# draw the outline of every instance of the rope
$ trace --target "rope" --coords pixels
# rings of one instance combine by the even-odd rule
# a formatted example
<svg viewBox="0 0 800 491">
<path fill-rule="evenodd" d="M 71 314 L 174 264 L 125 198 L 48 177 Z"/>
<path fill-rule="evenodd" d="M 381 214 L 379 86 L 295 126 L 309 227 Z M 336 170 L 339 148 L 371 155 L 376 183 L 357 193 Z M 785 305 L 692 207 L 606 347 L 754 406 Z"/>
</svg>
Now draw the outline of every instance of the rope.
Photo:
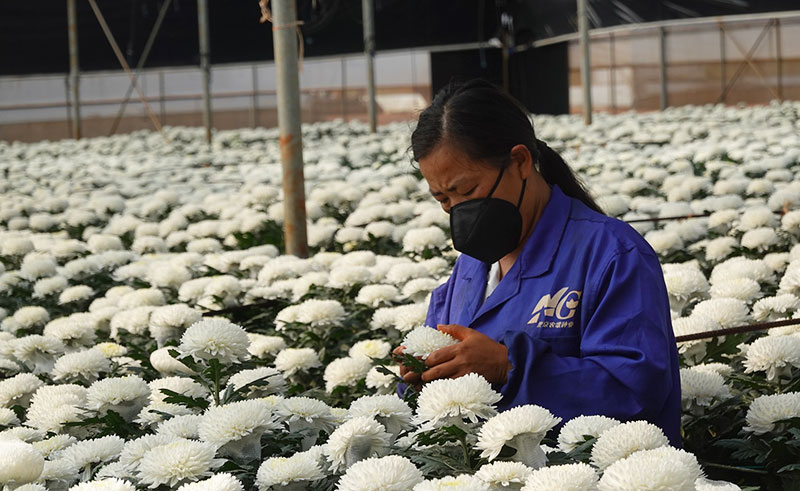
<svg viewBox="0 0 800 491">
<path fill-rule="evenodd" d="M 298 71 L 302 73 L 302 66 L 304 55 L 304 39 L 301 31 L 300 26 L 304 25 L 304 21 L 299 20 L 283 25 L 274 25 L 272 14 L 268 6 L 270 0 L 259 0 L 259 6 L 261 10 L 261 17 L 259 21 L 260 23 L 269 22 L 273 24 L 272 30 L 276 31 L 287 28 L 295 28 L 299 41 L 298 66 Z"/>
<path fill-rule="evenodd" d="M 692 214 L 680 216 L 658 217 L 652 217 L 627 220 L 623 220 L 627 223 L 653 222 L 677 220 L 706 217 L 711 216 L 711 213 L 705 213 L 703 214 Z M 782 210 L 773 212 L 774 214 L 782 216 L 789 212 L 789 204 L 788 202 L 783 205 Z"/>
<path fill-rule="evenodd" d="M 704 339 L 733 334 L 737 334 L 764 330 L 768 330 L 773 328 L 797 325 L 800 325 L 800 319 L 785 320 L 761 323 L 703 332 L 679 336 L 675 338 L 678 343 L 683 342 Z"/>
</svg>

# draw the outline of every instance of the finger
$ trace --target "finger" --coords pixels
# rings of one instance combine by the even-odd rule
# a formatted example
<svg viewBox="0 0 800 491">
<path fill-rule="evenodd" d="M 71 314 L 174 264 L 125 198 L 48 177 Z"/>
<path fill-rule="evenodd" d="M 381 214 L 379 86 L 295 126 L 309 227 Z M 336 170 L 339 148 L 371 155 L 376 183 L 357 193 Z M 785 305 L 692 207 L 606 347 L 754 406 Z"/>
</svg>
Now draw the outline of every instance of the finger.
<svg viewBox="0 0 800 491">
<path fill-rule="evenodd" d="M 437 325 L 437 330 L 446 333 L 459 340 L 463 340 L 473 332 L 475 331 L 470 328 L 463 326 L 455 324 L 441 325 Z"/>
<path fill-rule="evenodd" d="M 459 345 L 451 345 L 434 351 L 426 358 L 425 362 L 427 366 L 432 367 L 448 361 L 452 359 L 456 356 L 458 348 L 456 347 Z"/>
<path fill-rule="evenodd" d="M 461 371 L 460 364 L 453 360 L 452 360 L 445 363 L 443 363 L 427 370 L 422 374 L 421 378 L 423 382 L 428 382 L 434 380 L 445 378 L 451 378 Z"/>
<path fill-rule="evenodd" d="M 419 384 L 423 381 L 419 373 L 410 371 L 402 376 L 404 382 L 410 385 L 414 385 Z"/>
<path fill-rule="evenodd" d="M 405 346 L 401 345 L 393 349 L 392 354 L 400 356 L 402 356 L 404 352 L 405 348 Z"/>
</svg>

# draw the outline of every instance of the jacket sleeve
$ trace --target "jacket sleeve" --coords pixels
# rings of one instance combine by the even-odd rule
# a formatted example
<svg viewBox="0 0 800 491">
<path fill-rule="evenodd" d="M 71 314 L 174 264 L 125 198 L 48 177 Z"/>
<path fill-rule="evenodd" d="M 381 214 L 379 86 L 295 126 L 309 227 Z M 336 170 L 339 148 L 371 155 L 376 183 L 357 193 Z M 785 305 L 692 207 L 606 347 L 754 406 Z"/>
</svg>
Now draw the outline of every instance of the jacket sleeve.
<svg viewBox="0 0 800 491">
<path fill-rule="evenodd" d="M 678 375 L 676 346 L 671 326 L 668 298 L 660 266 L 654 254 L 634 248 L 616 252 L 599 271 L 599 276 L 591 275 L 586 284 L 592 294 L 584 298 L 583 329 L 578 340 L 571 341 L 579 344 L 579 356 L 565 356 L 554 353 L 552 342 L 564 342 L 556 338 L 538 337 L 524 331 L 507 331 L 503 337 L 513 367 L 502 390 L 504 397 L 503 404 L 509 406 L 532 403 L 556 410 L 565 421 L 580 415 L 602 414 L 624 420 L 643 419 L 656 423 L 664 418 L 664 407 L 675 404 L 675 379 Z M 671 440 L 675 439 L 675 431 L 664 428 Z M 677 426 L 680 412 L 679 406 L 674 415 Z"/>
</svg>

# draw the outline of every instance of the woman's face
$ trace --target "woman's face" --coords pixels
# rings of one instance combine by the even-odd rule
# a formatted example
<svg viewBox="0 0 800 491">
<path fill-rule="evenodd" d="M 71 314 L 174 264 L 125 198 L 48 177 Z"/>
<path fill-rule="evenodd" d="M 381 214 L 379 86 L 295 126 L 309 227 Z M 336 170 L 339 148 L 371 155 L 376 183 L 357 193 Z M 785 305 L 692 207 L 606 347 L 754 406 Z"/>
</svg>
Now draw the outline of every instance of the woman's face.
<svg viewBox="0 0 800 491">
<path fill-rule="evenodd" d="M 458 203 L 472 199 L 487 197 L 498 177 L 500 169 L 481 162 L 472 160 L 463 152 L 453 145 L 442 143 L 419 162 L 419 168 L 427 182 L 432 195 L 441 205 L 445 212 L 449 213 L 451 208 Z M 503 199 L 517 206 L 523 181 L 531 172 L 530 155 L 524 145 L 516 145 L 511 152 L 511 160 L 494 192 L 492 197 Z M 528 161 L 526 166 L 525 155 Z"/>
</svg>

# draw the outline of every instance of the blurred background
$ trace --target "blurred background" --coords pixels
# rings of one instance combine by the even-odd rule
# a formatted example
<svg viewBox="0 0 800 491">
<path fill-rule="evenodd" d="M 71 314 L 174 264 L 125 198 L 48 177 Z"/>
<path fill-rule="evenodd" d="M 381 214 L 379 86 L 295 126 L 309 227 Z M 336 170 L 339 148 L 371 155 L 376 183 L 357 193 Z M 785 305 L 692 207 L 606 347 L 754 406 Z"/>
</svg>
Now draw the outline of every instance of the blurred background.
<svg viewBox="0 0 800 491">
<path fill-rule="evenodd" d="M 90 137 L 153 128 L 156 117 L 160 125 L 203 126 L 203 80 L 199 45 L 204 38 L 209 47 L 209 94 L 215 129 L 225 129 L 278 125 L 272 23 L 263 21 L 258 0 L 207 0 L 208 33 L 198 28 L 198 0 L 95 0 L 127 66 L 136 77 L 142 96 L 134 89 L 95 12 L 86 0 L 47 1 L 7 0 L 0 2 L 0 140 L 40 141 L 75 136 L 73 100 L 79 104 L 80 135 Z M 647 111 L 688 104 L 762 104 L 777 99 L 800 99 L 800 4 L 795 0 L 587 0 L 591 97 L 594 111 Z M 430 102 L 431 95 L 450 80 L 483 77 L 503 85 L 535 114 L 581 113 L 584 109 L 576 0 L 374 0 L 375 55 L 374 64 L 378 124 L 411 119 Z M 302 36 L 300 90 L 302 122 L 367 119 L 367 82 L 361 0 L 297 0 L 297 10 Z M 70 26 L 75 36 L 72 74 L 69 35 Z M 69 2 L 74 1 L 74 20 L 69 23 Z"/>
</svg>

